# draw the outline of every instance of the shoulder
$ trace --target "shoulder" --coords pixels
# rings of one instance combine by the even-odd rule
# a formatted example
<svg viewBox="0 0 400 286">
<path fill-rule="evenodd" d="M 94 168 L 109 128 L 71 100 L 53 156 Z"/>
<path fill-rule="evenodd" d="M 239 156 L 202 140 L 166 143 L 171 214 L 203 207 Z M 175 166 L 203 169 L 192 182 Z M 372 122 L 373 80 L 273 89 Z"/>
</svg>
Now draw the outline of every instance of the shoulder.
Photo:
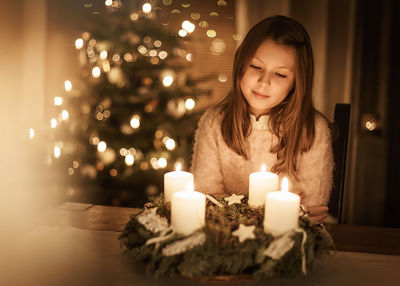
<svg viewBox="0 0 400 286">
<path fill-rule="evenodd" d="M 330 124 L 327 118 L 319 112 L 316 112 L 314 116 L 315 131 L 317 136 L 320 133 L 329 133 L 330 135 Z"/>
<path fill-rule="evenodd" d="M 212 107 L 207 110 L 204 113 L 201 117 L 198 124 L 200 129 L 200 127 L 209 128 L 220 126 L 222 121 L 222 112 L 220 107 Z"/>
<path fill-rule="evenodd" d="M 315 142 L 319 143 L 324 142 L 330 141 L 331 139 L 331 132 L 330 125 L 327 118 L 323 115 L 317 111 L 315 114 L 314 118 L 315 130 Z"/>
</svg>

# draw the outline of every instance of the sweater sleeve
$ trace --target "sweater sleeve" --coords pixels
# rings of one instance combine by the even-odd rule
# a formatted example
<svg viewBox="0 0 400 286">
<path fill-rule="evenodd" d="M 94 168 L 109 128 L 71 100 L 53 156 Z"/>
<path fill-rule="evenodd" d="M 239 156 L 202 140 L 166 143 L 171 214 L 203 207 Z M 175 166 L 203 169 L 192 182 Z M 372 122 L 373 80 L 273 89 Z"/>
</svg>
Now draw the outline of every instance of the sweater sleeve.
<svg viewBox="0 0 400 286">
<path fill-rule="evenodd" d="M 204 113 L 199 122 L 195 137 L 192 163 L 191 170 L 194 175 L 194 180 L 195 190 L 206 194 L 223 195 L 224 191 L 223 179 L 219 157 L 218 142 L 221 126 L 220 115 L 216 109 L 210 109 Z"/>
<path fill-rule="evenodd" d="M 333 181 L 333 158 L 331 134 L 330 130 L 326 121 L 321 115 L 317 115 L 315 121 L 315 139 L 313 144 L 309 151 L 303 154 L 300 158 L 298 164 L 298 189 L 304 193 L 303 205 L 307 207 L 326 205 L 328 204 Z"/>
</svg>

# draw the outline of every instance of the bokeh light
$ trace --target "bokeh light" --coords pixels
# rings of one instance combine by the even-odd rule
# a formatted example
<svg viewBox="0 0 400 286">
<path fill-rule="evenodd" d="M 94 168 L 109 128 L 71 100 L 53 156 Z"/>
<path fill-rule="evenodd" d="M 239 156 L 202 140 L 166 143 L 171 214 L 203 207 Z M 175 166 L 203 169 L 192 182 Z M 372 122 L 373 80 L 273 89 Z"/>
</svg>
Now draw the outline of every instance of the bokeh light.
<svg viewBox="0 0 400 286">
<path fill-rule="evenodd" d="M 107 145 L 105 141 L 100 141 L 97 146 L 97 150 L 100 152 L 104 152 L 107 148 Z"/>
<path fill-rule="evenodd" d="M 170 87 L 172 84 L 174 80 L 172 76 L 173 75 L 165 75 L 163 78 L 162 82 L 163 86 L 168 87 Z"/>
<path fill-rule="evenodd" d="M 176 146 L 175 140 L 171 139 L 173 138 L 168 138 L 165 143 L 166 148 L 171 151 L 172 150 L 174 150 Z"/>
<path fill-rule="evenodd" d="M 182 26 L 183 29 L 189 33 L 192 33 L 195 29 L 195 25 L 189 21 L 188 20 L 184 20 L 186 21 L 183 21 L 181 26 Z"/>
<path fill-rule="evenodd" d="M 178 35 L 182 37 L 186 37 L 188 33 L 187 32 L 186 30 L 182 29 L 181 28 L 178 32 Z"/>
<path fill-rule="evenodd" d="M 125 157 L 125 163 L 127 166 L 131 166 L 133 165 L 135 160 L 133 155 L 131 154 L 127 154 Z"/>
<path fill-rule="evenodd" d="M 57 106 L 61 106 L 63 103 L 63 98 L 61 97 L 54 97 L 54 105 Z"/>
<path fill-rule="evenodd" d="M 65 92 L 66 91 L 68 92 L 72 90 L 72 84 L 70 80 L 66 80 L 64 83 Z"/>
<path fill-rule="evenodd" d="M 69 117 L 69 112 L 66 110 L 62 110 L 61 116 L 62 120 L 67 120 Z"/>
<path fill-rule="evenodd" d="M 195 106 L 195 102 L 192 98 L 188 98 L 187 100 L 186 98 L 185 105 L 186 109 L 188 110 L 192 110 Z"/>
<path fill-rule="evenodd" d="M 84 43 L 82 38 L 78 38 L 77 40 L 76 38 L 75 45 L 76 49 L 81 49 L 83 47 L 83 43 Z"/>
<path fill-rule="evenodd" d="M 158 159 L 158 164 L 159 168 L 165 168 L 167 165 L 167 160 L 164 158 L 162 157 Z"/>
<path fill-rule="evenodd" d="M 130 121 L 130 124 L 132 128 L 136 129 L 140 127 L 140 116 L 138 115 L 133 115 Z"/>
<path fill-rule="evenodd" d="M 30 128 L 29 131 L 29 136 L 31 140 L 32 138 L 33 140 L 35 133 L 33 128 Z"/>
<path fill-rule="evenodd" d="M 97 66 L 95 66 L 92 70 L 92 75 L 95 79 L 96 78 L 100 77 L 101 73 L 101 71 L 99 67 Z"/>
<path fill-rule="evenodd" d="M 142 10 L 144 13 L 150 13 L 152 9 L 152 7 L 150 3 L 145 3 L 144 5 L 143 3 Z"/>
</svg>

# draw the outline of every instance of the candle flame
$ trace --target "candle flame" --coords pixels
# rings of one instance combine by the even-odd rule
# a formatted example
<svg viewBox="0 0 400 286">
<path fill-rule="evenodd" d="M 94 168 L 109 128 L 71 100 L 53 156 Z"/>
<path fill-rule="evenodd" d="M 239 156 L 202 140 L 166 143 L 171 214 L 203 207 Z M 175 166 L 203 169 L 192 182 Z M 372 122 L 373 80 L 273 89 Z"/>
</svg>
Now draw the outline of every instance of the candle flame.
<svg viewBox="0 0 400 286">
<path fill-rule="evenodd" d="M 266 172 L 266 165 L 264 164 L 262 164 L 261 168 L 261 172 Z"/>
<path fill-rule="evenodd" d="M 282 191 L 287 192 L 288 192 L 288 180 L 285 176 L 282 180 Z"/>
<path fill-rule="evenodd" d="M 29 136 L 31 140 L 32 138 L 33 140 L 35 133 L 33 128 L 30 128 L 29 131 Z"/>
<path fill-rule="evenodd" d="M 181 171 L 181 165 L 182 164 L 178 163 L 176 165 L 176 171 Z"/>
</svg>

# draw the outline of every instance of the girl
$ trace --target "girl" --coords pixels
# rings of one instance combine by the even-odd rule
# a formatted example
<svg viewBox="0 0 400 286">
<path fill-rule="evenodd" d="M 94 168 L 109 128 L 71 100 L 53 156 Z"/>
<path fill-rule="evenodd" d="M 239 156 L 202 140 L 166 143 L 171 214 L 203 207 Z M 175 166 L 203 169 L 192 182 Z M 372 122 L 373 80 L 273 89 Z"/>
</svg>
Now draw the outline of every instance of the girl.
<svg viewBox="0 0 400 286">
<path fill-rule="evenodd" d="M 321 221 L 328 219 L 327 206 L 332 185 L 333 160 L 330 131 L 326 119 L 313 107 L 312 92 L 314 69 L 313 54 L 309 36 L 304 27 L 294 20 L 284 16 L 274 16 L 263 20 L 254 26 L 246 36 L 236 53 L 234 61 L 232 90 L 223 101 L 203 114 L 196 132 L 192 168 L 194 174 L 196 191 L 219 196 L 227 196 L 233 193 L 244 194 L 248 192 L 249 174 L 259 170 L 262 164 L 267 165 L 267 170 L 279 174 L 280 178 L 287 176 L 290 183 L 290 191 L 299 193 L 302 198 L 302 204 L 308 209 L 312 220 Z"/>
</svg>

